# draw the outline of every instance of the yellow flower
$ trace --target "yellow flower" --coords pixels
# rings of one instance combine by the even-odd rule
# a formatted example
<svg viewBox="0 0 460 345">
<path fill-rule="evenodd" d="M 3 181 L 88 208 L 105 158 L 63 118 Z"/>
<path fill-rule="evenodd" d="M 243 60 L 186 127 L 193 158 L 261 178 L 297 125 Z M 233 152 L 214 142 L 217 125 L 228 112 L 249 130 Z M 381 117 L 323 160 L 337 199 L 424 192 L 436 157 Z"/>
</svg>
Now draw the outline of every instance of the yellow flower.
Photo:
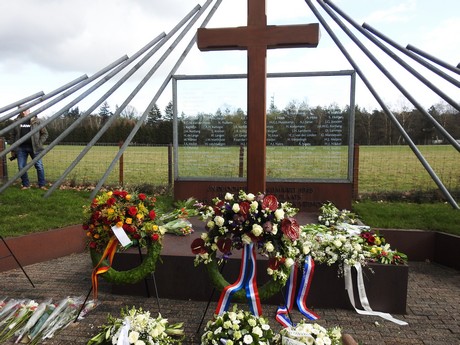
<svg viewBox="0 0 460 345">
<path fill-rule="evenodd" d="M 128 202 L 131 198 L 131 195 L 129 194 L 127 194 L 125 198 Z"/>
<path fill-rule="evenodd" d="M 119 221 L 120 222 L 117 222 L 116 226 L 121 228 L 123 226 L 123 222 Z"/>
<path fill-rule="evenodd" d="M 380 245 L 381 243 L 381 241 L 379 237 L 375 237 L 375 242 L 374 240 L 375 245 Z"/>
<path fill-rule="evenodd" d="M 136 217 L 138 220 L 142 220 L 144 217 L 144 215 L 139 213 L 136 215 Z"/>
<path fill-rule="evenodd" d="M 108 208 L 107 211 L 108 215 L 110 215 L 114 213 L 114 209 L 112 208 Z"/>
<path fill-rule="evenodd" d="M 87 237 L 91 237 L 91 232 L 89 231 L 86 233 Z"/>
<path fill-rule="evenodd" d="M 126 218 L 125 223 L 128 224 L 132 224 L 132 218 Z"/>
<path fill-rule="evenodd" d="M 153 225 L 152 228 L 153 231 L 156 232 L 157 232 L 159 228 L 158 225 Z"/>
<path fill-rule="evenodd" d="M 110 191 L 106 193 L 108 194 L 107 195 L 110 197 L 111 197 L 113 193 L 114 192 Z"/>
<path fill-rule="evenodd" d="M 96 235 L 95 233 L 93 237 L 96 239 L 99 239 L 100 237 L 100 235 L 96 233 Z"/>
</svg>

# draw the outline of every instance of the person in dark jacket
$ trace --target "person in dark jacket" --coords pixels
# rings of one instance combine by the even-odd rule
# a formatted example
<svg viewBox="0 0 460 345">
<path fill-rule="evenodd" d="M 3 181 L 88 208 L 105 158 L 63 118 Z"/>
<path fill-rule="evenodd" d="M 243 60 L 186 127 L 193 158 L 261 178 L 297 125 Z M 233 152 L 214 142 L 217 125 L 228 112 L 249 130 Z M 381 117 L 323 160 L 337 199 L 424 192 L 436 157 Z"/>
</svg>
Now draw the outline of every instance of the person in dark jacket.
<svg viewBox="0 0 460 345">
<path fill-rule="evenodd" d="M 12 152 L 12 157 L 16 157 L 18 162 L 18 169 L 20 170 L 25 167 L 29 156 L 33 159 L 43 150 L 43 146 L 48 137 L 48 133 L 47 128 L 43 127 L 22 143 Z M 29 133 L 40 124 L 40 120 L 35 116 L 30 119 L 20 124 L 14 128 L 13 139 L 14 143 Z M 37 172 L 38 186 L 40 188 L 46 190 L 46 186 L 44 166 L 42 161 L 40 158 L 34 165 Z M 30 188 L 30 183 L 27 171 L 21 177 L 23 191 Z M 19 114 L 18 119 L 27 116 L 30 112 L 28 109 Z"/>
</svg>

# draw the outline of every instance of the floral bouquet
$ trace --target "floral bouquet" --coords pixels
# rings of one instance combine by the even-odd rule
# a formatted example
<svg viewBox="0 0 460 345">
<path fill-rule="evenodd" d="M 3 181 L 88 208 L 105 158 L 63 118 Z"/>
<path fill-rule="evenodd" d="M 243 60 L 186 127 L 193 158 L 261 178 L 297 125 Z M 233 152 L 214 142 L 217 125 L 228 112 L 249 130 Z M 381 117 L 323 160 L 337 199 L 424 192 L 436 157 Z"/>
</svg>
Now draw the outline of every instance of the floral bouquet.
<svg viewBox="0 0 460 345">
<path fill-rule="evenodd" d="M 385 264 L 392 264 L 396 265 L 401 264 L 407 264 L 407 255 L 394 249 L 392 249 L 383 236 L 381 236 L 376 232 L 371 230 L 367 230 L 360 233 L 360 237 L 364 240 L 363 246 L 370 254 L 370 261 Z"/>
<path fill-rule="evenodd" d="M 146 246 L 148 241 L 160 241 L 162 234 L 158 225 L 154 223 L 156 217 L 156 213 L 154 207 L 156 199 L 141 193 L 134 195 L 122 190 L 116 190 L 103 193 L 94 198 L 90 206 L 85 208 L 84 212 L 86 220 L 83 225 L 83 229 L 87 231 L 88 243 L 89 248 L 101 253 L 105 250 L 109 241 L 114 235 L 113 227 L 122 228 L 133 244 L 137 244 L 142 247 Z"/>
<path fill-rule="evenodd" d="M 248 344 L 257 344 L 261 345 L 266 344 L 268 345 L 273 338 L 274 334 L 266 319 L 262 317 L 257 317 L 246 311 L 238 310 L 236 305 L 234 305 L 232 311 L 227 311 L 217 316 L 212 320 L 208 322 L 204 330 L 201 340 L 201 345 L 221 344 L 225 345 Z"/>
<path fill-rule="evenodd" d="M 181 344 L 184 337 L 183 323 L 169 324 L 167 319 L 162 318 L 160 314 L 154 319 L 148 311 L 144 311 L 140 308 L 133 307 L 130 309 L 127 307 L 121 310 L 121 318 L 115 318 L 109 314 L 107 324 L 100 327 L 102 331 L 87 342 L 88 345 L 103 344 L 116 344 L 121 343 L 125 344 L 146 345 L 166 345 Z"/>
<path fill-rule="evenodd" d="M 295 327 L 290 327 L 282 329 L 274 338 L 274 344 L 295 344 L 302 345 L 300 344 L 315 345 L 342 345 L 342 337 L 340 328 L 335 327 L 327 329 L 316 323 L 313 324 L 309 323 L 302 319 Z"/>
<path fill-rule="evenodd" d="M 320 215 L 318 216 L 318 220 L 319 224 L 322 224 L 328 226 L 332 226 L 339 223 L 356 224 L 358 220 L 357 215 L 348 210 L 344 209 L 345 210 L 340 210 L 331 202 L 325 202 L 320 208 Z"/>
<path fill-rule="evenodd" d="M 283 284 L 288 280 L 290 268 L 299 258 L 299 250 L 296 245 L 300 232 L 300 227 L 293 216 L 299 211 L 288 202 L 280 203 L 274 195 L 255 194 L 240 191 L 236 198 L 234 194 L 226 193 L 224 200 L 217 198 L 213 199 L 213 204 L 209 206 L 203 205 L 200 210 L 201 217 L 206 223 L 206 232 L 199 238 L 195 239 L 192 244 L 192 252 L 196 254 L 195 265 L 202 263 L 209 264 L 216 256 L 217 252 L 222 253 L 221 260 L 229 257 L 234 249 L 240 249 L 246 244 L 254 243 L 258 249 L 260 254 L 267 256 L 269 260 L 268 274 Z"/>
</svg>

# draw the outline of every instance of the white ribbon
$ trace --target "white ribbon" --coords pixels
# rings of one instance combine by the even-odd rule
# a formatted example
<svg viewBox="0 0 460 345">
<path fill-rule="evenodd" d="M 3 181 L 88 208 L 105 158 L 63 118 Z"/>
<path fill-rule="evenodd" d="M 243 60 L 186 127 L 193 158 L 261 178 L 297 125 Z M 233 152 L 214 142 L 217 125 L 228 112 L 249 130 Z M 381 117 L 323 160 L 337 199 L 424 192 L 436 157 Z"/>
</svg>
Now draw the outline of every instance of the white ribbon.
<svg viewBox="0 0 460 345">
<path fill-rule="evenodd" d="M 364 284 L 362 269 L 361 264 L 357 263 L 353 266 L 357 269 L 357 284 L 358 292 L 361 304 L 365 310 L 357 309 L 354 298 L 352 277 L 351 272 L 351 265 L 344 265 L 344 269 L 345 289 L 347 290 L 348 296 L 353 307 L 358 314 L 365 315 L 369 315 L 378 316 L 387 320 L 395 323 L 399 325 L 408 325 L 408 323 L 404 321 L 399 320 L 393 317 L 388 313 L 373 311 L 370 306 L 367 297 Z"/>
<path fill-rule="evenodd" d="M 350 236 L 358 236 L 360 235 L 362 231 L 371 229 L 369 228 L 371 227 L 364 225 L 357 225 L 345 223 L 338 223 L 336 226 L 337 229 L 346 231 Z"/>
<path fill-rule="evenodd" d="M 129 338 L 130 323 L 128 318 L 125 318 L 123 322 L 123 326 L 121 329 L 117 344 L 118 345 L 130 345 Z"/>
</svg>

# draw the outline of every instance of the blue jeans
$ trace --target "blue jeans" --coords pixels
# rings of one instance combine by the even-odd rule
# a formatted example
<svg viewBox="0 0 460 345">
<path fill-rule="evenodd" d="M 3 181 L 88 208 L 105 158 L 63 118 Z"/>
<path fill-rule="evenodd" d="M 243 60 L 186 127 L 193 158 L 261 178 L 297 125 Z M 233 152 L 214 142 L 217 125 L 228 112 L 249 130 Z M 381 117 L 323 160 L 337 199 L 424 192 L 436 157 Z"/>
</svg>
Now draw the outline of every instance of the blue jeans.
<svg viewBox="0 0 460 345">
<path fill-rule="evenodd" d="M 34 153 L 32 147 L 29 148 L 19 147 L 16 149 L 16 153 L 18 162 L 18 166 L 19 170 L 20 170 L 26 166 L 29 154 L 33 160 L 39 153 Z M 39 159 L 34 165 L 37 172 L 37 176 L 38 182 L 39 187 L 42 187 L 46 185 L 44 167 L 41 159 Z M 22 184 L 25 188 L 30 186 L 30 184 L 27 171 L 21 176 Z"/>
</svg>

